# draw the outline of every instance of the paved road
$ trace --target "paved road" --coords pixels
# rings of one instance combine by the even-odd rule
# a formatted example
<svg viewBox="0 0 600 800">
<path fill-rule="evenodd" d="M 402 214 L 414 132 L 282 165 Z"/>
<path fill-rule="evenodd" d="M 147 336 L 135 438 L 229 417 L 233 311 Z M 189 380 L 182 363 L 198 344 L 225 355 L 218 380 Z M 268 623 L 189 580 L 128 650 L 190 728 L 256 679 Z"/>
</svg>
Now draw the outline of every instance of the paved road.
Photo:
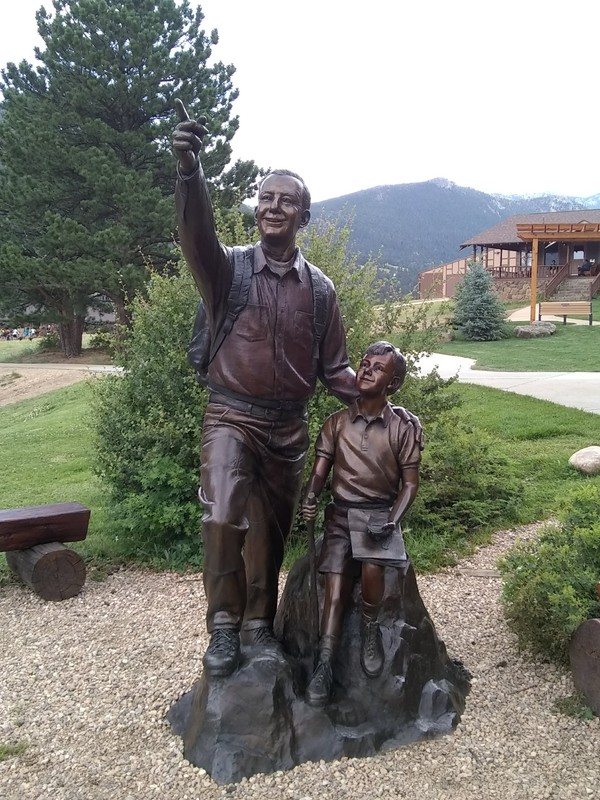
<svg viewBox="0 0 600 800">
<path fill-rule="evenodd" d="M 427 374 L 436 365 L 441 376 L 447 378 L 457 374 L 460 382 L 477 384 L 546 400 L 559 404 L 593 413 L 600 414 L 600 373 L 570 372 L 509 372 L 476 370 L 472 368 L 475 362 L 473 359 L 434 353 L 421 359 L 419 364 L 423 374 Z"/>
</svg>

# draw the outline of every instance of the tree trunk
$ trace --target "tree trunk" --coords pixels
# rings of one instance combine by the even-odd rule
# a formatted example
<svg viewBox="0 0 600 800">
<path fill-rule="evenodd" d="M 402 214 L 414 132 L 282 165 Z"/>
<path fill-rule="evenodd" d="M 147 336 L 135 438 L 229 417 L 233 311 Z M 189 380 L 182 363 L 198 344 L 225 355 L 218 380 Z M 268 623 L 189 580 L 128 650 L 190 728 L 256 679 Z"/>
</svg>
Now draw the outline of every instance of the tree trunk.
<svg viewBox="0 0 600 800">
<path fill-rule="evenodd" d="M 73 318 L 61 321 L 59 325 L 59 333 L 62 351 L 66 358 L 75 357 L 81 355 L 82 349 L 82 340 L 84 325 L 84 315 L 75 315 Z"/>
<path fill-rule="evenodd" d="M 115 311 L 116 321 L 118 325 L 130 328 L 132 323 L 131 313 L 128 306 L 125 301 L 125 298 L 121 296 L 111 296 L 112 303 Z"/>
</svg>

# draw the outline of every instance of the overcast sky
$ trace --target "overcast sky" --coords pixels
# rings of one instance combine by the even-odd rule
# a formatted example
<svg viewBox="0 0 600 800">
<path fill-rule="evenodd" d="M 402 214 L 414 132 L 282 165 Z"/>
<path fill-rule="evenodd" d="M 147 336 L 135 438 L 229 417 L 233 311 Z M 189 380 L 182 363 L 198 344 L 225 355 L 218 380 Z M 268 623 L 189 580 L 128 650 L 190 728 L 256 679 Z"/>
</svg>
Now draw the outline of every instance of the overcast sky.
<svg viewBox="0 0 600 800">
<path fill-rule="evenodd" d="M 204 0 L 205 29 L 218 28 L 221 42 L 214 48 L 215 58 L 237 66 L 234 82 L 241 92 L 234 111 L 240 116 L 240 129 L 234 140 L 234 157 L 254 159 L 260 166 L 291 168 L 303 175 L 316 201 L 379 185 L 423 181 L 439 176 L 486 192 L 530 194 L 547 192 L 583 196 L 599 193 L 598 143 L 600 136 L 598 77 L 600 70 L 600 0 L 555 4 L 542 0 L 313 0 L 261 4 L 243 0 Z M 0 63 L 33 59 L 33 47 L 38 43 L 34 14 L 41 0 L 3 0 L 0 16 Z"/>
</svg>

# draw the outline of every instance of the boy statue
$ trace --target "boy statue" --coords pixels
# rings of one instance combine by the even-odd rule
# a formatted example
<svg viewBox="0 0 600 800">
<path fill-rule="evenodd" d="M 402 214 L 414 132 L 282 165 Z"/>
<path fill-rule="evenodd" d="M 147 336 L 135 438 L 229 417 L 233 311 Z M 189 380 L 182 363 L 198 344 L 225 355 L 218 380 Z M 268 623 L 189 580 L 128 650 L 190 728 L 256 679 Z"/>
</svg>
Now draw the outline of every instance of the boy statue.
<svg viewBox="0 0 600 800">
<path fill-rule="evenodd" d="M 333 414 L 324 423 L 315 446 L 316 456 L 302 506 L 304 520 L 314 520 L 317 512 L 317 499 L 332 468 L 332 502 L 326 510 L 324 539 L 318 569 L 325 575 L 325 596 L 321 622 L 318 663 L 306 690 L 306 701 L 315 707 L 328 704 L 333 680 L 332 667 L 341 636 L 344 613 L 351 596 L 354 579 L 360 573 L 362 602 L 361 663 L 366 676 L 375 678 L 381 674 L 384 664 L 384 655 L 378 615 L 384 592 L 385 566 L 406 570 L 409 565 L 399 524 L 418 492 L 421 441 L 415 427 L 398 416 L 387 398 L 402 386 L 406 373 L 406 361 L 399 349 L 387 342 L 377 342 L 369 347 L 362 359 L 356 375 L 357 400 L 348 408 Z"/>
</svg>

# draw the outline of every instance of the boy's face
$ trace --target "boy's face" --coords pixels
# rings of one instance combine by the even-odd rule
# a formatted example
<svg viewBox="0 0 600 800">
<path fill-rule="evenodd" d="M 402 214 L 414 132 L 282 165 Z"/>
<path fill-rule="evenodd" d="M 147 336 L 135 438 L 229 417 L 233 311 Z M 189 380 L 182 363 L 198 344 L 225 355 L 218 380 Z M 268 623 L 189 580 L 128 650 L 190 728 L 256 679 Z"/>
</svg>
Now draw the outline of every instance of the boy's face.
<svg viewBox="0 0 600 800">
<path fill-rule="evenodd" d="M 394 381 L 395 376 L 394 359 L 393 353 L 389 352 L 381 355 L 366 354 L 361 361 L 356 376 L 356 384 L 361 396 L 377 396 L 386 397 L 388 388 Z"/>
</svg>

